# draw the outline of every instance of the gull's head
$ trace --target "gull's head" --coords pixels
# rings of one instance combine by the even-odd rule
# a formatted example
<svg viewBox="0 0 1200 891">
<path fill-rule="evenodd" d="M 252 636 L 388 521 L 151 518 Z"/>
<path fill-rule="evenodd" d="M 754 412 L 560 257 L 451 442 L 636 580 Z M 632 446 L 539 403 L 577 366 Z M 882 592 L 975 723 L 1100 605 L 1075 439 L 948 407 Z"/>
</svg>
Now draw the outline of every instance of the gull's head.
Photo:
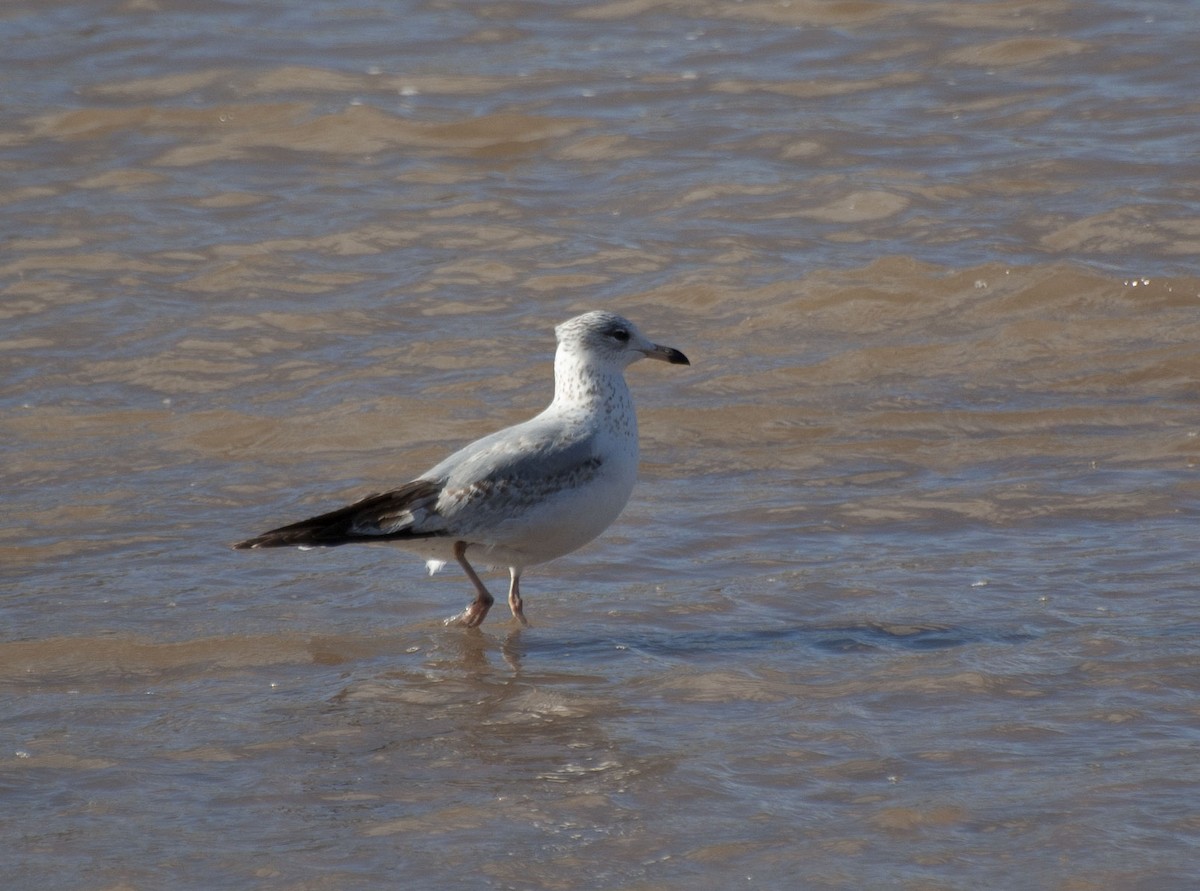
<svg viewBox="0 0 1200 891">
<path fill-rule="evenodd" d="M 561 324 L 555 329 L 560 352 L 566 352 L 577 358 L 622 369 L 641 358 L 652 358 L 675 364 L 691 364 L 686 356 L 677 349 L 657 344 L 648 339 L 628 320 L 618 314 L 606 311 L 593 311 L 573 318 Z"/>
</svg>

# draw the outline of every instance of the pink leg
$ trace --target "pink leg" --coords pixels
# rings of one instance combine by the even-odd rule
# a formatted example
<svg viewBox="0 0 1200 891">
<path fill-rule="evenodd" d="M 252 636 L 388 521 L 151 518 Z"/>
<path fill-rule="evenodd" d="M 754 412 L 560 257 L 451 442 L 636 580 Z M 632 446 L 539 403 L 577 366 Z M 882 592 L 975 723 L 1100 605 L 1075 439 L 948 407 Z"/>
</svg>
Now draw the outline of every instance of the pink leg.
<svg viewBox="0 0 1200 891">
<path fill-rule="evenodd" d="M 456 559 L 474 586 L 477 594 L 476 599 L 467 606 L 463 612 L 446 620 L 446 625 L 460 625 L 470 628 L 478 627 L 484 620 L 494 602 L 494 599 L 477 574 L 466 559 L 465 553 L 468 546 L 466 542 L 459 541 L 454 544 L 453 552 Z"/>
<path fill-rule="evenodd" d="M 523 611 L 523 602 L 519 590 L 519 582 L 520 574 L 518 570 L 510 567 L 510 585 L 508 597 L 508 602 L 513 616 L 524 626 L 528 626 L 529 622 L 525 617 Z"/>
</svg>

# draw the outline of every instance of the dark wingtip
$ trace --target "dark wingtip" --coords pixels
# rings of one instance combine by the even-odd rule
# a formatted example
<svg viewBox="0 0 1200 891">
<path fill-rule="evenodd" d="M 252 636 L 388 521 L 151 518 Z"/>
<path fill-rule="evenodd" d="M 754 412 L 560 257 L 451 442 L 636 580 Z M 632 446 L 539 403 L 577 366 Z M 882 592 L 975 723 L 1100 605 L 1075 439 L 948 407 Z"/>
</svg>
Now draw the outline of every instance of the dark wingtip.
<svg viewBox="0 0 1200 891">
<path fill-rule="evenodd" d="M 230 545 L 231 549 L 240 550 L 293 546 L 298 546 L 303 543 L 290 540 L 282 536 L 270 533 L 265 534 Z"/>
</svg>

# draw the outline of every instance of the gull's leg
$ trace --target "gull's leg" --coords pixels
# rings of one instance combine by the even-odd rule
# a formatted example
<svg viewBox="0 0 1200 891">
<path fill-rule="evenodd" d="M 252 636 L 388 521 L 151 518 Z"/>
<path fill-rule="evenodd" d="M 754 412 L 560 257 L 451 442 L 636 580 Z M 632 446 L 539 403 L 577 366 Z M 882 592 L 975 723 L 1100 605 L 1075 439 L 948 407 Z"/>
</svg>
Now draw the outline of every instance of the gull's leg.
<svg viewBox="0 0 1200 891">
<path fill-rule="evenodd" d="M 525 617 L 523 611 L 523 602 L 519 590 L 519 583 L 520 573 L 518 569 L 514 567 L 510 567 L 510 585 L 508 597 L 508 602 L 513 615 L 523 626 L 528 626 L 529 622 Z"/>
<path fill-rule="evenodd" d="M 463 612 L 446 620 L 447 625 L 460 625 L 470 628 L 478 627 L 484 620 L 495 600 L 466 559 L 465 554 L 468 544 L 462 541 L 456 541 L 453 550 L 454 556 L 473 584 L 477 593 L 476 599 L 467 606 Z"/>
</svg>

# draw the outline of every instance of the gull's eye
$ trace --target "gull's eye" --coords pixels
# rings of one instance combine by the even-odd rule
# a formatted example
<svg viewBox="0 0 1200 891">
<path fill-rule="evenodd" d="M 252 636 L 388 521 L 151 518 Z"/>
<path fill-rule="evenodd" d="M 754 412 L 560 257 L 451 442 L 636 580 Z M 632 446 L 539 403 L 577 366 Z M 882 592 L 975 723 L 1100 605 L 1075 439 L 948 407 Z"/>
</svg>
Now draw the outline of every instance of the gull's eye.
<svg viewBox="0 0 1200 891">
<path fill-rule="evenodd" d="M 628 342 L 630 338 L 630 332 L 623 328 L 616 328 L 609 332 L 611 337 L 622 343 Z"/>
</svg>

